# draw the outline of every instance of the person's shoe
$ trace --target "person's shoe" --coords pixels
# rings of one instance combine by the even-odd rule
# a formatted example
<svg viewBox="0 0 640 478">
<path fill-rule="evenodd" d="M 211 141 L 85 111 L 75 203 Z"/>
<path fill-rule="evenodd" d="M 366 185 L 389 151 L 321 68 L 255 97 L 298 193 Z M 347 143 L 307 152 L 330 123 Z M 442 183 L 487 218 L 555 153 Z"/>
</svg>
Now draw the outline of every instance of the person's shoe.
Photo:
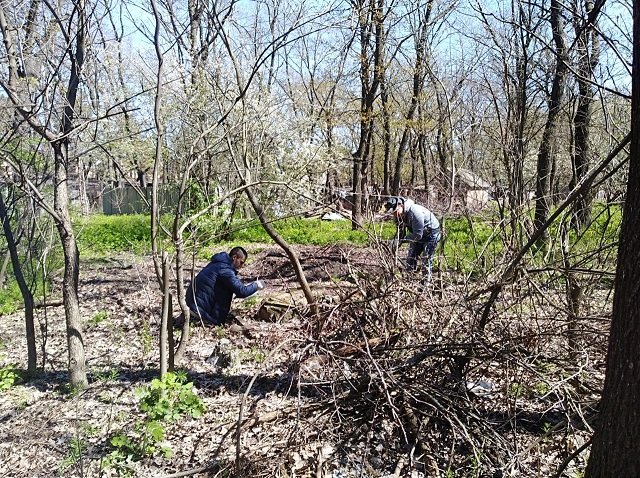
<svg viewBox="0 0 640 478">
<path fill-rule="evenodd" d="M 184 317 L 182 314 L 174 318 L 173 319 L 173 328 L 175 329 L 179 329 L 183 328 L 185 322 Z"/>
</svg>

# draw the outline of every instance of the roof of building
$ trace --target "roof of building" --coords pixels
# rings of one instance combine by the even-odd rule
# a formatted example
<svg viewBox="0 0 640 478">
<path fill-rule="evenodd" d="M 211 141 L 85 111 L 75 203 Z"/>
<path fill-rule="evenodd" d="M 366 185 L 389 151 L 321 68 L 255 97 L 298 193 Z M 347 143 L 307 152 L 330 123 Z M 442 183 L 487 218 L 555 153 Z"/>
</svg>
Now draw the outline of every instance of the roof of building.
<svg viewBox="0 0 640 478">
<path fill-rule="evenodd" d="M 473 189 L 489 189 L 492 187 L 491 183 L 485 180 L 475 173 L 469 170 L 462 168 L 458 168 L 456 171 L 457 179 L 463 183 L 467 186 Z"/>
</svg>

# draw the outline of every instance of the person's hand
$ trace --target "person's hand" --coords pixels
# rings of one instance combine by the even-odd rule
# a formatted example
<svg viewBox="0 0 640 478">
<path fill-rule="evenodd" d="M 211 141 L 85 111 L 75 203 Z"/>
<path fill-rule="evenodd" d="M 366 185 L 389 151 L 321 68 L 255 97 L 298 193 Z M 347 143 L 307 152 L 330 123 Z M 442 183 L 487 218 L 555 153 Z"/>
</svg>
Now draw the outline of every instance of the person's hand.
<svg viewBox="0 0 640 478">
<path fill-rule="evenodd" d="M 256 283 L 258 291 L 259 290 L 261 290 L 265 288 L 266 286 L 265 282 L 261 280 L 257 280 Z"/>
</svg>

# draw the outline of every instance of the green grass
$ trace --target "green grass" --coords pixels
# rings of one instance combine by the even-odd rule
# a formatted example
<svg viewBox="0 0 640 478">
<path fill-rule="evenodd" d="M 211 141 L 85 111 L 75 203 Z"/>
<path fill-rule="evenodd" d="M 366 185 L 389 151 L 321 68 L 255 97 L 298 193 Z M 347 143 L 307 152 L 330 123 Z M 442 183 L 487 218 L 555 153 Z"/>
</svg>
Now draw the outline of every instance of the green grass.
<svg viewBox="0 0 640 478">
<path fill-rule="evenodd" d="M 439 260 L 455 270 L 477 273 L 494 268 L 504 253 L 503 234 L 496 218 L 478 217 L 446 218 L 446 238 Z M 128 252 L 147 254 L 151 249 L 150 219 L 148 215 L 117 215 L 109 216 L 99 214 L 75 219 L 74 224 L 82 260 L 105 258 L 115 253 Z M 395 225 L 390 221 L 369 224 L 362 230 L 352 231 L 350 221 L 323 221 L 319 219 L 289 218 L 275 221 L 273 225 L 281 236 L 290 244 L 324 246 L 336 244 L 362 246 L 369 244 L 376 238 L 389 239 L 395 234 Z M 571 231 L 570 242 L 574 265 L 585 268 L 591 267 L 610 268 L 615 262 L 622 213 L 619 205 L 595 204 L 592 214 L 592 223 L 579 236 Z M 236 221 L 229 227 L 223 226 L 221 220 L 213 216 L 204 216 L 186 231 L 187 246 L 195 249 L 202 258 L 209 258 L 211 253 L 237 245 L 248 247 L 255 253 L 261 244 L 273 243 L 258 221 Z M 561 256 L 559 234 L 561 218 L 548 230 L 551 238 L 548 248 L 540 250 L 532 249 L 528 261 L 531 266 L 559 263 Z M 7 284 L 0 291 L 0 315 L 15 312 L 22 304 L 21 294 L 9 270 Z M 58 246 L 50 258 L 61 264 L 60 251 Z M 165 237 L 163 247 L 171 250 L 171 245 Z M 171 218 L 167 216 L 162 221 L 170 225 Z M 49 270 L 57 270 L 61 266 L 50 267 Z"/>
<path fill-rule="evenodd" d="M 74 224 L 76 231 L 78 246 L 82 256 L 95 254 L 97 255 L 112 252 L 132 251 L 137 252 L 149 251 L 151 238 L 149 217 L 145 215 L 93 215 L 88 217 L 76 220 Z"/>
<path fill-rule="evenodd" d="M 486 220 L 475 218 L 460 217 L 447 219 L 445 224 L 446 236 L 444 242 L 444 255 L 446 260 L 454 264 L 457 269 L 467 272 L 477 269 L 480 261 L 486 265 L 488 257 L 490 262 L 504 250 L 500 235 L 499 226 L 495 226 Z"/>
<path fill-rule="evenodd" d="M 20 290 L 16 281 L 9 278 L 6 287 L 0 289 L 0 316 L 12 313 L 18 310 L 18 309 L 23 303 L 23 299 Z"/>
<path fill-rule="evenodd" d="M 325 221 L 318 219 L 290 218 L 285 220 L 275 221 L 273 225 L 280 235 L 288 242 L 292 244 L 324 246 L 332 244 L 343 244 L 366 245 L 370 237 L 364 230 L 351 230 L 351 221 Z M 258 243 L 269 243 L 273 242 L 259 222 L 253 221 L 247 223 L 234 226 L 234 230 L 229 234 L 228 242 Z"/>
</svg>

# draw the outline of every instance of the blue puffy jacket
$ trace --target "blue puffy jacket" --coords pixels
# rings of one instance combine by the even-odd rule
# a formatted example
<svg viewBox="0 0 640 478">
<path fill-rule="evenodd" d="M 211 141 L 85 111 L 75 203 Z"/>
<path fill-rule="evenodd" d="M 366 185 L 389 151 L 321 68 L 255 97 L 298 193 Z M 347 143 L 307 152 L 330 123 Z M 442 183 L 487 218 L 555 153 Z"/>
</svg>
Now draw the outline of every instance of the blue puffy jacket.
<svg viewBox="0 0 640 478">
<path fill-rule="evenodd" d="M 198 273 L 193 282 L 187 289 L 186 296 L 187 304 L 196 317 L 201 317 L 205 323 L 217 325 L 225 323 L 228 319 L 233 294 L 241 298 L 247 297 L 258 291 L 256 282 L 246 285 L 237 278 L 237 271 L 233 265 L 231 257 L 227 252 L 221 252 L 214 255 L 210 263 Z"/>
</svg>

